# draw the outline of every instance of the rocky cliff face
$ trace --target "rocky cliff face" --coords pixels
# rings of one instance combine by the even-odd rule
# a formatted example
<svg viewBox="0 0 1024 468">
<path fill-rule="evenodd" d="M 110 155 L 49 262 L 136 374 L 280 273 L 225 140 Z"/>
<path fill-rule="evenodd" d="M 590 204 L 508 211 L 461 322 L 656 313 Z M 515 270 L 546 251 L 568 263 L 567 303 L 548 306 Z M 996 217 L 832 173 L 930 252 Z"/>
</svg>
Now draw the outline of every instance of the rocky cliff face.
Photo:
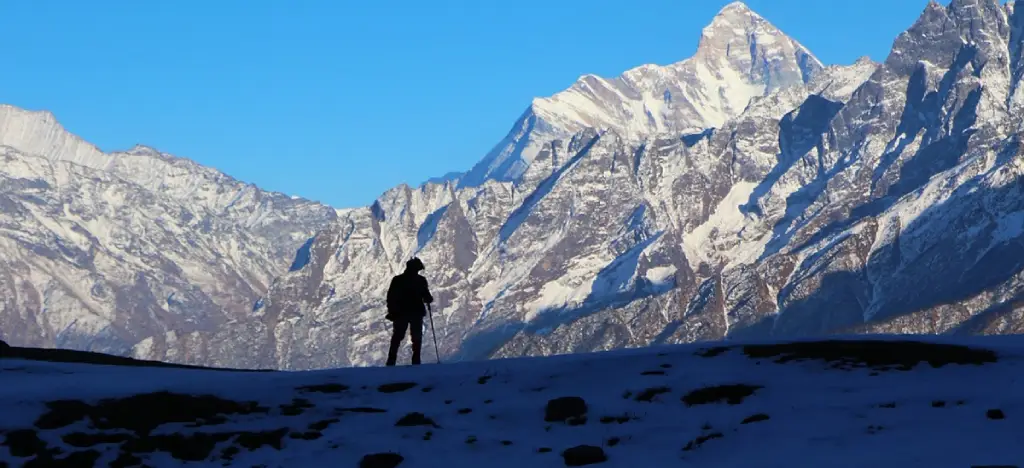
<svg viewBox="0 0 1024 468">
<path fill-rule="evenodd" d="M 1024 163 L 1020 153 L 1023 4 L 1001 5 L 995 0 L 955 0 L 947 6 L 929 3 L 919 20 L 898 38 L 884 64 L 863 60 L 848 66 L 822 66 L 808 51 L 741 4 L 728 5 L 704 31 L 696 55 L 675 65 L 638 67 L 613 80 L 586 75 L 565 92 L 533 102 L 504 140 L 471 171 L 416 187 L 400 186 L 385 193 L 370 207 L 339 212 L 319 229 L 311 228 L 331 215 L 305 203 L 271 216 L 288 229 L 225 212 L 212 198 L 200 198 L 226 227 L 261 240 L 276 232 L 296 241 L 290 271 L 276 278 L 248 314 L 223 312 L 206 328 L 161 327 L 136 343 L 131 352 L 138 357 L 245 367 L 313 368 L 381 363 L 388 346 L 382 299 L 389 280 L 413 254 L 424 260 L 437 303 L 433 314 L 442 357 L 447 360 L 567 353 L 734 337 L 798 336 L 856 332 L 947 333 L 1006 333 L 1018 331 L 1024 223 L 1020 178 Z M 40 197 L 53 191 L 24 176 L 23 190 Z M 223 290 L 251 300 L 261 282 Z M 68 159 L 91 160 L 81 149 L 65 149 Z M 135 187 L 155 185 L 125 176 Z"/>
</svg>

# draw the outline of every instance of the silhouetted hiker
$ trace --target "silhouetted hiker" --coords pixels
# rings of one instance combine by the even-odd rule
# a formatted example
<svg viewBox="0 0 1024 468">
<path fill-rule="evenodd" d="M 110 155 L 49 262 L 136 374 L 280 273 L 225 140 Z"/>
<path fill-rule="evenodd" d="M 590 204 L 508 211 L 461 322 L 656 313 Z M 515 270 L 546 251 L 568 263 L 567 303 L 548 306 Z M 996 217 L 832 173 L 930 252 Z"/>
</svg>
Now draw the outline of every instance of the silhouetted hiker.
<svg viewBox="0 0 1024 468">
<path fill-rule="evenodd" d="M 417 273 L 425 268 L 424 264 L 417 257 L 407 261 L 405 271 L 392 279 L 387 294 L 387 319 L 393 321 L 393 333 L 386 365 L 395 366 L 399 348 L 404 340 L 407 329 L 411 329 L 412 349 L 412 365 L 419 365 L 421 361 L 421 350 L 423 330 L 423 319 L 426 314 L 424 303 L 430 304 L 434 301 L 429 291 L 427 279 Z"/>
</svg>

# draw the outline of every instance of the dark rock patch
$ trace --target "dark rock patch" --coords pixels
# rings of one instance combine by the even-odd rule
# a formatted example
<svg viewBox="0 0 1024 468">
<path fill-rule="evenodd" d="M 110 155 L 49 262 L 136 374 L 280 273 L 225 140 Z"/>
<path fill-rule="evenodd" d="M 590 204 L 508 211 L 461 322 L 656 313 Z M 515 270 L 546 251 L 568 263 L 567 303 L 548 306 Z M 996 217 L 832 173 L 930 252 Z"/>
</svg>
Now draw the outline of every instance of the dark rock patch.
<svg viewBox="0 0 1024 468">
<path fill-rule="evenodd" d="M 583 466 L 592 464 L 603 463 L 609 459 L 601 447 L 586 445 L 580 445 L 564 450 L 562 455 L 566 466 Z"/>
<path fill-rule="evenodd" d="M 242 450 L 236 446 L 232 445 L 225 448 L 221 453 L 221 458 L 227 460 L 231 460 L 235 456 Z"/>
<path fill-rule="evenodd" d="M 121 452 L 111 463 L 110 468 L 125 468 L 141 466 L 143 462 L 143 460 L 134 454 L 127 452 Z"/>
<path fill-rule="evenodd" d="M 45 441 L 39 438 L 37 431 L 30 429 L 23 429 L 6 432 L 4 442 L 0 445 L 8 447 L 12 456 L 21 458 L 44 454 L 48 451 L 48 446 Z"/>
<path fill-rule="evenodd" d="M 282 449 L 284 436 L 289 432 L 287 428 L 280 429 L 269 431 L 248 432 L 240 433 L 235 440 L 237 444 L 251 451 L 256 450 L 264 446 L 269 446 L 278 450 Z"/>
<path fill-rule="evenodd" d="M 775 358 L 775 362 L 782 363 L 791 361 L 816 360 L 828 362 L 832 368 L 849 370 L 855 368 L 872 368 L 876 370 L 910 370 L 920 363 L 927 363 L 935 368 L 942 367 L 949 364 L 968 365 L 980 365 L 997 362 L 998 356 L 993 351 L 965 346 L 911 341 L 830 340 L 822 341 L 742 346 L 743 351 L 749 358 Z"/>
<path fill-rule="evenodd" d="M 727 403 L 731 405 L 736 405 L 742 403 L 744 399 L 752 395 L 758 390 L 764 388 L 763 386 L 740 384 L 733 384 L 729 385 L 722 385 L 703 388 L 692 391 L 682 397 L 683 403 L 689 406 L 718 403 Z"/>
<path fill-rule="evenodd" d="M 337 414 L 352 413 L 386 413 L 388 410 L 384 409 L 370 407 L 351 407 L 347 408 L 336 408 L 332 411 Z"/>
<path fill-rule="evenodd" d="M 0 339 L 0 358 L 8 357 L 6 356 L 10 354 L 11 346 L 4 341 Z"/>
<path fill-rule="evenodd" d="M 633 393 L 632 391 L 626 391 L 625 393 L 624 391 L 622 398 L 625 399 L 629 399 L 632 397 Z"/>
<path fill-rule="evenodd" d="M 548 453 L 552 452 L 552 449 L 548 447 L 540 447 L 542 448 L 538 448 L 537 451 L 539 453 Z"/>
<path fill-rule="evenodd" d="M 92 407 L 84 402 L 76 400 L 59 400 L 46 403 L 48 411 L 40 416 L 34 423 L 35 427 L 48 430 L 64 427 L 86 418 L 90 414 Z"/>
<path fill-rule="evenodd" d="M 296 389 L 303 392 L 318 393 L 326 393 L 330 394 L 339 393 L 349 390 L 350 386 L 334 383 L 330 383 L 326 384 L 314 385 L 299 387 Z"/>
<path fill-rule="evenodd" d="M 509 446 L 513 445 L 513 442 L 508 440 L 502 440 L 501 443 L 504 446 Z"/>
<path fill-rule="evenodd" d="M 699 350 L 695 353 L 697 356 L 702 357 L 709 358 L 716 357 L 724 353 L 730 349 L 729 347 L 712 347 L 710 348 L 706 348 Z"/>
<path fill-rule="evenodd" d="M 157 392 L 128 397 L 102 400 L 95 405 L 73 400 L 61 400 L 47 403 L 48 411 L 35 421 L 35 426 L 42 429 L 54 429 L 66 426 L 87 418 L 92 422 L 93 426 L 101 430 L 124 429 L 143 435 L 164 424 L 173 423 L 191 423 L 198 420 L 213 419 L 225 415 L 243 415 L 268 412 L 267 408 L 259 406 L 257 402 L 238 402 L 224 399 L 211 395 L 191 395 L 166 392 Z"/>
<path fill-rule="evenodd" d="M 477 441 L 477 437 L 475 436 L 468 436 L 465 442 L 467 444 L 475 444 Z"/>
<path fill-rule="evenodd" d="M 103 444 L 118 444 L 130 440 L 132 436 L 121 433 L 92 433 L 74 432 L 63 436 L 62 440 L 67 444 L 74 447 L 85 448 Z"/>
<path fill-rule="evenodd" d="M 579 397 L 572 396 L 568 397 L 562 397 L 550 400 L 548 402 L 545 409 L 545 422 L 565 422 L 571 419 L 577 420 L 581 419 L 585 420 L 588 409 L 585 400 Z"/>
<path fill-rule="evenodd" d="M 570 426 L 576 426 L 585 425 L 588 420 L 586 416 L 581 416 L 577 417 L 573 417 L 569 418 L 564 422 Z"/>
<path fill-rule="evenodd" d="M 228 419 L 222 416 L 217 415 L 209 418 L 205 418 L 197 419 L 194 423 L 186 424 L 186 427 L 194 428 L 199 427 L 213 425 L 217 425 L 227 423 Z"/>
<path fill-rule="evenodd" d="M 989 409 L 986 413 L 986 418 L 993 420 L 1000 420 L 1005 419 L 1005 415 L 1003 411 L 999 409 Z"/>
<path fill-rule="evenodd" d="M 473 410 L 470 408 L 462 408 L 457 411 L 459 415 L 460 414 L 468 414 L 472 412 Z"/>
<path fill-rule="evenodd" d="M 417 386 L 417 383 L 409 382 L 401 382 L 397 383 L 382 384 L 378 387 L 378 391 L 382 393 L 394 393 L 403 392 L 411 389 Z"/>
<path fill-rule="evenodd" d="M 453 400 L 452 400 L 448 399 L 450 400 L 446 400 L 443 402 L 447 405 L 449 405 L 453 403 Z"/>
<path fill-rule="evenodd" d="M 404 461 L 404 457 L 398 453 L 390 452 L 385 453 L 379 453 L 364 455 L 359 463 L 359 468 L 395 468 Z"/>
<path fill-rule="evenodd" d="M 748 417 L 742 420 L 741 424 L 749 424 L 757 422 L 766 421 L 770 419 L 769 415 L 763 413 L 759 413 Z"/>
<path fill-rule="evenodd" d="M 642 402 L 652 402 L 658 395 L 670 392 L 671 390 L 669 387 L 662 386 L 658 387 L 647 388 L 636 395 L 635 400 Z"/>
<path fill-rule="evenodd" d="M 661 370 L 651 370 L 649 371 L 645 371 L 641 373 L 641 375 L 646 376 L 662 375 L 666 375 L 666 372 Z"/>
<path fill-rule="evenodd" d="M 339 422 L 340 420 L 336 418 L 331 418 L 333 419 L 328 419 L 315 422 L 309 425 L 309 429 L 313 431 L 321 431 L 325 429 L 331 425 Z"/>
<path fill-rule="evenodd" d="M 889 403 L 884 403 L 879 405 L 880 408 L 885 408 L 889 409 L 896 408 L 896 403 L 894 402 L 887 402 Z"/>
<path fill-rule="evenodd" d="M 720 432 L 714 432 L 708 434 L 702 435 L 687 443 L 687 445 L 683 447 L 683 451 L 690 451 L 698 448 L 708 441 L 715 439 L 723 438 L 725 436 Z"/>
<path fill-rule="evenodd" d="M 622 440 L 618 437 L 611 437 L 606 441 L 606 445 L 610 447 L 612 447 L 618 445 L 621 441 Z"/>
<path fill-rule="evenodd" d="M 932 408 L 942 408 L 946 406 L 946 401 L 936 400 L 931 403 Z"/>
<path fill-rule="evenodd" d="M 310 430 L 311 431 L 297 432 L 293 432 L 289 434 L 289 438 L 293 439 L 302 440 L 314 440 L 318 439 L 322 437 L 322 433 L 320 431 Z"/>
<path fill-rule="evenodd" d="M 484 404 L 489 404 L 493 403 L 494 400 L 490 399 L 488 399 L 484 401 Z"/>
<path fill-rule="evenodd" d="M 177 433 L 164 435 L 151 435 L 126 441 L 122 446 L 122 450 L 135 454 L 165 452 L 174 458 L 184 461 L 201 461 L 208 458 L 217 444 L 228 440 L 232 437 L 231 433 L 206 434 L 208 433 L 183 434 Z"/>
<path fill-rule="evenodd" d="M 202 461 L 208 459 L 213 451 L 219 443 L 233 439 L 236 444 L 251 451 L 256 450 L 264 446 L 269 446 L 279 450 L 283 447 L 283 438 L 290 431 L 285 428 L 268 431 L 238 432 L 202 433 L 183 434 L 179 433 L 154 435 L 128 440 L 122 446 L 122 450 L 130 454 L 165 452 L 174 458 L 184 461 Z M 122 453 L 124 466 L 131 466 L 130 460 Z M 226 448 L 225 453 L 231 453 Z"/>
<path fill-rule="evenodd" d="M 882 431 L 885 427 L 881 426 L 872 425 L 867 428 L 866 432 L 869 434 L 875 434 Z"/>
<path fill-rule="evenodd" d="M 493 375 L 485 375 L 478 378 L 477 383 L 481 385 L 486 384 L 492 377 L 493 379 Z"/>
<path fill-rule="evenodd" d="M 280 405 L 280 410 L 282 415 L 291 416 L 301 415 L 306 409 L 313 408 L 314 404 L 308 400 L 303 398 L 294 398 L 291 403 Z"/>
<path fill-rule="evenodd" d="M 664 363 L 659 366 L 660 367 L 664 369 L 667 369 L 672 368 L 672 365 L 667 363 Z"/>
<path fill-rule="evenodd" d="M 65 457 L 59 458 L 54 458 L 50 453 L 41 454 L 34 459 L 27 462 L 22 466 L 26 468 L 79 468 L 94 467 L 96 462 L 102 455 L 98 450 L 88 450 L 74 452 Z"/>
<path fill-rule="evenodd" d="M 413 412 L 407 414 L 398 420 L 394 425 L 400 427 L 425 426 L 430 426 L 436 428 L 440 428 L 433 420 L 418 412 Z"/>
<path fill-rule="evenodd" d="M 434 388 L 429 386 L 421 389 L 421 392 L 424 393 L 428 393 L 432 391 L 433 391 Z"/>
<path fill-rule="evenodd" d="M 617 416 L 604 416 L 599 419 L 602 424 L 612 424 L 614 423 L 623 424 L 630 421 L 632 418 L 628 415 L 621 415 Z"/>
</svg>

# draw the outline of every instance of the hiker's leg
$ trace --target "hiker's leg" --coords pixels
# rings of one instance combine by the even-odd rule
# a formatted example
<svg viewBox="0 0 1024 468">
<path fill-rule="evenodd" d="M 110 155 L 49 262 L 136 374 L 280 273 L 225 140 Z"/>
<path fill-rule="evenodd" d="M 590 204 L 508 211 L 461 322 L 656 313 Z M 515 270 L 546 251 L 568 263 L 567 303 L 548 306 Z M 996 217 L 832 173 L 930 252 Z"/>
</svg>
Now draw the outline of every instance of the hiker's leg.
<svg viewBox="0 0 1024 468">
<path fill-rule="evenodd" d="M 412 343 L 412 365 L 419 365 L 421 362 L 421 353 L 423 329 L 423 322 L 422 318 L 419 318 L 410 322 Z"/>
<path fill-rule="evenodd" d="M 386 364 L 388 366 L 393 366 L 396 364 L 398 351 L 404 339 L 407 326 L 408 328 L 409 323 L 403 320 L 396 320 L 393 323 L 393 333 L 390 344 L 390 347 Z"/>
</svg>

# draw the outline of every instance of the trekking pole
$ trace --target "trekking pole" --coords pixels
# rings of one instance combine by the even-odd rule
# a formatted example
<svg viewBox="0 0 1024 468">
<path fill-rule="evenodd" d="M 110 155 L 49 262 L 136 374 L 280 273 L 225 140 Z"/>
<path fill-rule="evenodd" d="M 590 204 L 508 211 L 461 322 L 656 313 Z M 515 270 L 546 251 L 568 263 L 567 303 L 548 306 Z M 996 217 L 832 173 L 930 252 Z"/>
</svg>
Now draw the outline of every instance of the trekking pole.
<svg viewBox="0 0 1024 468">
<path fill-rule="evenodd" d="M 432 308 L 430 304 L 427 304 L 428 307 L 429 317 L 433 339 L 435 347 L 435 356 L 439 365 L 440 363 L 440 359 L 436 335 L 436 331 L 434 327 L 434 324 L 432 316 Z"/>
</svg>

